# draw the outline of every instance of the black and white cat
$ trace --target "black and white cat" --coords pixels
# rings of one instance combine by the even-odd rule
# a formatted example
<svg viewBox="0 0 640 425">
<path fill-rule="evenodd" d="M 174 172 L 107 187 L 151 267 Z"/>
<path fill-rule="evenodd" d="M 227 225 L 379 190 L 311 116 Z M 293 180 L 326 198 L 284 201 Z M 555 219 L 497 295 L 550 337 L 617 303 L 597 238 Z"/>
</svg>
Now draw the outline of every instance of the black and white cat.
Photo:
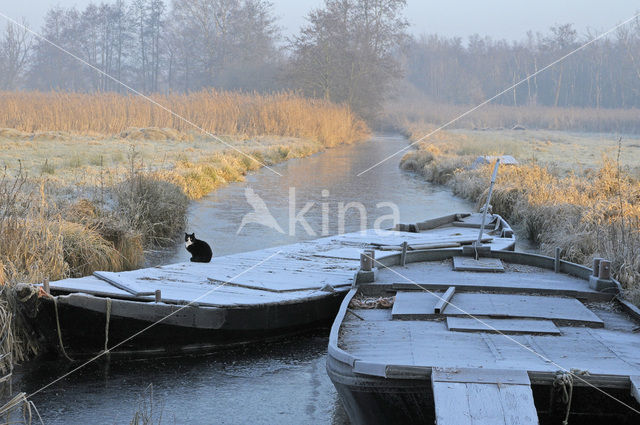
<svg viewBox="0 0 640 425">
<path fill-rule="evenodd" d="M 195 233 L 189 234 L 185 233 L 185 246 L 188 252 L 190 252 L 192 256 L 190 260 L 192 262 L 200 262 L 207 263 L 211 261 L 212 255 L 212 251 L 210 246 L 204 241 L 195 238 Z"/>
</svg>

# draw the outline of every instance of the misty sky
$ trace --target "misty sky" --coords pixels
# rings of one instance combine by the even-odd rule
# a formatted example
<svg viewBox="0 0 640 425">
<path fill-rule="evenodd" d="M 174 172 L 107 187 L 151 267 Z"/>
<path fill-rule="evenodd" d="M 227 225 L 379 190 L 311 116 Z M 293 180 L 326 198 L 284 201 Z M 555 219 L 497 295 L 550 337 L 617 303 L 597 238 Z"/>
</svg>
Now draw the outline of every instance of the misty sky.
<svg viewBox="0 0 640 425">
<path fill-rule="evenodd" d="M 527 30 L 546 32 L 551 25 L 564 23 L 573 23 L 581 36 L 589 29 L 603 31 L 632 16 L 640 10 L 640 4 L 632 0 L 538 0 L 534 2 L 519 0 L 450 0 L 446 1 L 408 0 L 406 15 L 412 25 L 411 32 L 415 34 L 436 33 L 447 36 L 460 36 L 464 38 L 475 33 L 501 39 L 519 40 L 524 38 Z M 0 12 L 15 18 L 25 16 L 34 28 L 39 28 L 45 13 L 50 7 L 55 5 L 84 7 L 93 0 L 0 0 Z M 295 33 L 304 22 L 304 16 L 313 8 L 323 4 L 323 0 L 271 0 L 274 4 L 276 13 L 280 18 L 280 24 L 286 34 Z"/>
</svg>

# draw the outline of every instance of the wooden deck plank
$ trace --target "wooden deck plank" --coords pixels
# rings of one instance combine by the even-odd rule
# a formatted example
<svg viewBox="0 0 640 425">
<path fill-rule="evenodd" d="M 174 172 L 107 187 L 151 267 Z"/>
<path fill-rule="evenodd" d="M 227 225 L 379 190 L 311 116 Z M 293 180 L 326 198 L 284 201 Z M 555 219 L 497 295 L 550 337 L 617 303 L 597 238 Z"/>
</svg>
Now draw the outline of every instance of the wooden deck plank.
<svg viewBox="0 0 640 425">
<path fill-rule="evenodd" d="M 500 399 L 506 425 L 536 425 L 539 423 L 536 409 L 533 398 L 531 387 L 522 385 L 499 385 Z"/>
<path fill-rule="evenodd" d="M 481 258 L 477 259 L 469 257 L 453 257 L 453 271 L 460 271 L 483 272 L 504 272 L 504 267 L 501 260 L 496 258 Z"/>
<path fill-rule="evenodd" d="M 453 383 L 432 381 L 432 385 L 434 397 L 436 420 L 436 425 L 462 425 L 471 423 L 471 415 L 466 384 L 460 383 Z"/>
<path fill-rule="evenodd" d="M 443 314 L 447 316 L 485 316 L 509 318 L 551 319 L 571 323 L 581 323 L 591 326 L 602 327 L 604 322 L 577 299 L 545 296 L 499 294 L 468 293 L 456 293 Z M 430 319 L 435 317 L 434 307 L 439 299 L 428 292 L 412 292 L 398 291 L 392 313 L 394 319 L 410 320 Z"/>
<path fill-rule="evenodd" d="M 563 336 L 547 335 L 513 335 L 508 339 L 501 335 L 481 333 L 455 333 L 448 330 L 444 321 L 366 321 L 354 320 L 343 324 L 340 347 L 362 361 L 383 363 L 387 365 L 453 368 L 491 368 L 516 369 L 552 373 L 559 368 L 544 358 L 567 368 L 586 370 L 595 375 L 640 376 L 640 359 L 637 354 L 640 350 L 640 335 L 602 329 L 588 329 L 577 327 L 560 327 Z M 618 358 L 596 341 L 591 334 L 595 332 L 623 358 Z M 491 339 L 494 349 L 490 349 L 483 337 Z M 545 358 L 540 357 L 534 353 L 541 353 Z M 531 348 L 531 352 L 522 346 Z"/>
<path fill-rule="evenodd" d="M 136 297 L 129 292 L 114 286 L 105 281 L 93 276 L 89 276 L 82 278 L 73 278 L 65 279 L 53 282 L 50 285 L 50 289 L 67 292 L 81 292 L 93 295 L 115 297 L 132 298 Z"/>
<path fill-rule="evenodd" d="M 426 314 L 433 317 L 436 306 L 440 301 L 443 296 L 443 292 L 434 292 L 430 294 L 425 292 L 419 293 L 412 292 L 398 291 L 392 308 L 392 318 L 405 320 L 421 318 Z"/>
<path fill-rule="evenodd" d="M 480 287 L 492 290 L 509 289 L 524 292 L 533 292 L 537 290 L 578 292 L 602 295 L 589 287 L 587 281 L 568 275 L 534 267 L 523 265 L 505 264 L 505 273 L 480 274 L 472 272 L 451 272 L 452 263 L 450 259 L 445 261 L 422 263 L 410 263 L 400 271 L 401 276 L 391 270 L 383 269 L 379 271 L 375 284 L 393 285 L 397 289 L 420 289 L 414 284 L 443 287 L 455 286 L 459 289 Z"/>
<path fill-rule="evenodd" d="M 353 247 L 342 247 L 334 249 L 313 254 L 314 257 L 331 258 L 343 259 L 347 260 L 360 261 L 360 256 L 364 249 Z M 386 257 L 394 254 L 393 252 L 385 251 L 375 250 L 375 258 L 377 259 Z"/>
<path fill-rule="evenodd" d="M 499 319 L 483 318 L 482 323 L 474 319 L 465 317 L 447 317 L 447 326 L 450 331 L 475 332 L 479 331 L 482 332 L 495 333 L 499 332 L 508 334 L 515 333 L 552 334 L 560 335 L 560 331 L 551 320 L 512 319 Z"/>
<path fill-rule="evenodd" d="M 457 383 L 436 381 L 432 379 L 436 416 L 436 424 L 441 425 L 533 425 L 538 423 L 537 414 L 530 385 L 499 384 L 491 383 Z"/>
<path fill-rule="evenodd" d="M 537 414 L 534 403 L 528 375 L 524 370 L 459 369 L 448 369 L 434 368 L 431 377 L 436 409 L 436 421 L 437 425 L 452 424 L 502 424 L 506 425 L 517 424 L 537 424 Z M 458 409 L 462 412 L 451 412 Z"/>
<path fill-rule="evenodd" d="M 500 396 L 499 387 L 495 384 L 484 384 L 468 383 L 466 384 L 460 384 L 466 386 L 469 409 L 471 413 L 471 420 L 468 424 L 479 425 L 513 425 L 505 423 L 504 414 L 501 403 L 499 403 Z"/>
<path fill-rule="evenodd" d="M 345 235 L 341 235 L 340 241 L 352 244 L 365 244 L 382 246 L 399 245 L 406 241 L 410 245 L 418 245 L 451 242 L 469 243 L 477 239 L 477 233 L 474 229 L 456 228 L 446 228 L 434 233 L 430 231 L 423 233 L 416 233 L 381 230 L 377 231 L 372 229 L 362 232 L 352 233 Z M 484 234 L 483 239 L 491 240 L 492 238 L 489 234 Z"/>
</svg>

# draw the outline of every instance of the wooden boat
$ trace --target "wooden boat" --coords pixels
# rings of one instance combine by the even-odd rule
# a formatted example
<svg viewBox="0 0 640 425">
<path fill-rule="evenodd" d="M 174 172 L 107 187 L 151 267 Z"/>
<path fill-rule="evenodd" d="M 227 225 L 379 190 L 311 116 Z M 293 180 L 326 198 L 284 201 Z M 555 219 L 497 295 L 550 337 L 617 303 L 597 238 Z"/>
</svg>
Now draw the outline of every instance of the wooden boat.
<svg viewBox="0 0 640 425">
<path fill-rule="evenodd" d="M 395 250 L 470 244 L 477 233 L 479 214 L 456 214 L 410 226 L 413 231 L 386 230 L 380 231 L 371 230 L 334 236 L 285 246 L 214 258 L 210 263 L 181 263 L 126 272 L 96 272 L 93 276 L 51 282 L 49 292 L 54 296 L 35 297 L 38 306 L 30 306 L 25 310 L 38 312 L 33 322 L 51 345 L 60 349 L 60 340 L 71 356 L 92 355 L 108 347 L 115 353 L 185 351 L 204 350 L 292 333 L 315 325 L 331 323 L 344 296 L 352 284 L 359 265 L 362 248 L 372 248 L 379 258 L 395 254 Z M 482 238 L 496 249 L 513 249 L 515 241 L 512 231 L 503 219 L 496 215 L 491 217 Z"/>
<path fill-rule="evenodd" d="M 640 424 L 640 310 L 619 298 L 620 285 L 608 276 L 608 263 L 594 260 L 595 273 L 589 268 L 555 258 L 516 252 L 485 250 L 478 259 L 471 250 L 462 248 L 411 252 L 378 259 L 379 267 L 375 275 L 365 272 L 344 299 L 331 330 L 326 367 L 352 424 L 403 424 L 408 423 L 450 425 L 481 424 L 559 424 L 567 418 L 574 424 Z"/>
</svg>

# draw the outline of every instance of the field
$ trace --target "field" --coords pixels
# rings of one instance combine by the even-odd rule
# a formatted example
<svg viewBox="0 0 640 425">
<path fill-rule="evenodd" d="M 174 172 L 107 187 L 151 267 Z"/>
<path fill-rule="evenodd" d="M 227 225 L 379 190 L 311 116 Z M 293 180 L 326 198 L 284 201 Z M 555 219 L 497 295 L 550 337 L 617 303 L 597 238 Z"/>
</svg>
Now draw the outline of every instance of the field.
<svg viewBox="0 0 640 425">
<path fill-rule="evenodd" d="M 640 305 L 640 185 L 637 165 L 640 158 L 640 137 L 627 136 L 620 141 L 614 136 L 547 131 L 479 131 L 459 129 L 441 132 L 417 144 L 417 149 L 406 154 L 402 160 L 402 167 L 421 173 L 427 180 L 451 186 L 455 194 L 480 203 L 486 198 L 492 165 L 487 165 L 472 169 L 471 165 L 478 155 L 514 155 L 521 165 L 501 167 L 492 200 L 493 211 L 503 215 L 521 230 L 521 234 L 539 244 L 542 253 L 549 255 L 559 246 L 563 259 L 591 266 L 592 259 L 598 256 L 611 259 L 614 273 L 625 289 L 625 296 Z M 418 125 L 405 129 L 410 138 L 416 141 L 435 127 Z"/>
<path fill-rule="evenodd" d="M 488 104 L 468 114 L 466 113 L 478 105 L 446 104 L 436 103 L 411 91 L 405 90 L 400 98 L 387 102 L 385 121 L 389 124 L 404 128 L 415 126 L 442 125 L 458 117 L 447 129 L 500 130 L 509 130 L 517 126 L 530 129 L 614 134 L 618 132 L 625 134 L 640 134 L 640 110 L 634 109 L 593 108 L 536 106 L 532 105 L 514 107 L 502 105 Z"/>
</svg>

